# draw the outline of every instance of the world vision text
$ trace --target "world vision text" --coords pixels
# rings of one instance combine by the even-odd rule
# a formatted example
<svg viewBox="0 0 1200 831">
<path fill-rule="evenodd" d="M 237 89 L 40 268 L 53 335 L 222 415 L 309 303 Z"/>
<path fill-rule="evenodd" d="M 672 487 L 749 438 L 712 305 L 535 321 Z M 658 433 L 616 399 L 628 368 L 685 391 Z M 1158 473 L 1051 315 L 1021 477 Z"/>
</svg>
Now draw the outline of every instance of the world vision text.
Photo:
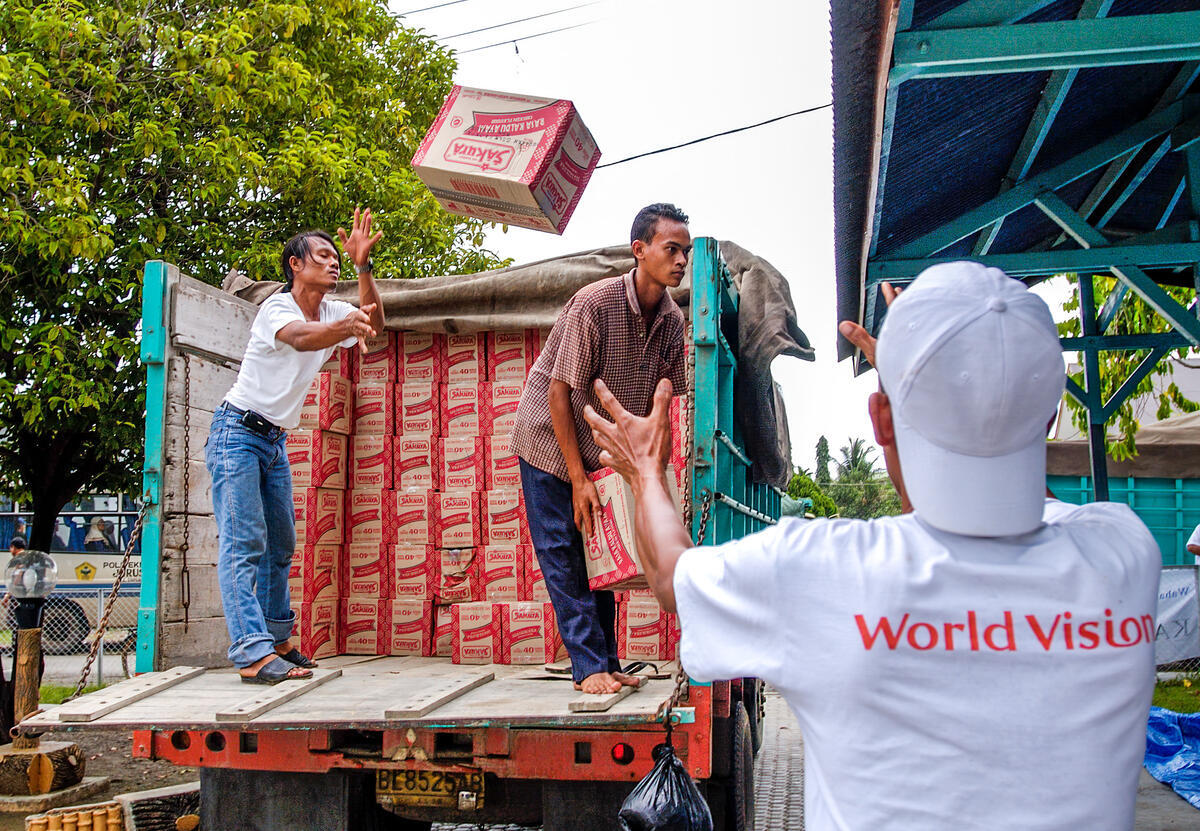
<svg viewBox="0 0 1200 831">
<path fill-rule="evenodd" d="M 932 622 L 912 620 L 908 612 L 899 617 L 883 616 L 871 622 L 862 614 L 854 615 L 857 629 L 866 650 L 881 648 L 891 650 L 899 649 L 961 651 L 1017 651 L 1019 642 L 1036 649 L 1094 650 L 1101 647 L 1126 648 L 1142 643 L 1153 643 L 1155 631 L 1154 616 L 1147 614 L 1136 617 L 1114 618 L 1111 609 L 1104 609 L 1104 617 L 1082 616 L 1066 611 L 1054 615 L 1018 614 L 1005 610 L 999 619 L 981 617 L 974 611 L 966 611 L 965 620 Z"/>
</svg>

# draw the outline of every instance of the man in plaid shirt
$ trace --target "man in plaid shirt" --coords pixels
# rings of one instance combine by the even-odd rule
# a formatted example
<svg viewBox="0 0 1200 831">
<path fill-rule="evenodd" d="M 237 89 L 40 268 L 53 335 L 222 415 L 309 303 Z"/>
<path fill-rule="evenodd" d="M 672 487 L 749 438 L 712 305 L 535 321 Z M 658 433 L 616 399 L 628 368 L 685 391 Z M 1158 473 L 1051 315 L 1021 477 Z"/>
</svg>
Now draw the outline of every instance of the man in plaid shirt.
<svg viewBox="0 0 1200 831">
<path fill-rule="evenodd" d="M 588 474 L 600 468 L 598 448 L 582 415 L 585 405 L 606 413 L 594 391 L 594 382 L 601 378 L 626 409 L 640 416 L 648 415 L 657 381 L 668 377 L 677 391 L 685 389 L 684 316 L 668 291 L 682 282 L 692 244 L 685 214 L 671 204 L 659 203 L 642 208 L 633 221 L 630 243 L 637 266 L 627 274 L 594 282 L 577 292 L 565 306 L 531 372 L 519 406 L 512 445 L 520 460 L 523 490 L 532 540 L 570 659 L 575 686 L 587 693 L 604 694 L 618 691 L 622 685 L 636 685 L 639 681 L 621 672 L 616 650 L 614 594 L 610 591 L 592 592 L 588 585 L 582 534 L 590 536 L 600 513 L 599 495 Z"/>
</svg>

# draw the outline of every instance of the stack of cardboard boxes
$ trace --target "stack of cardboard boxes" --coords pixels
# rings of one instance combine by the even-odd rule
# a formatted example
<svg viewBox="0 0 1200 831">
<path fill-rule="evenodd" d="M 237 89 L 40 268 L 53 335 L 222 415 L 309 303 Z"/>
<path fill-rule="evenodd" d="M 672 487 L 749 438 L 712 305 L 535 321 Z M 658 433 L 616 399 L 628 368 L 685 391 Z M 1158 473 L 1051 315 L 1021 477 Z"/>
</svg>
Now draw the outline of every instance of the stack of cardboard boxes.
<svg viewBox="0 0 1200 831">
<path fill-rule="evenodd" d="M 460 335 L 388 332 L 367 341 L 367 351 L 338 349 L 309 389 L 300 424 L 286 439 L 293 475 L 297 540 L 290 581 L 300 650 L 317 658 L 338 654 L 445 656 L 457 663 L 546 663 L 562 656 L 561 643 L 545 584 L 531 545 L 520 485 L 519 466 L 509 440 L 525 379 L 545 342 L 546 330 L 531 329 Z M 648 593 L 631 547 L 620 572 L 593 578 L 593 588 L 635 586 L 632 592 L 619 592 L 622 658 L 673 658 L 677 629 Z M 616 506 L 627 513 L 627 493 L 617 493 Z"/>
</svg>

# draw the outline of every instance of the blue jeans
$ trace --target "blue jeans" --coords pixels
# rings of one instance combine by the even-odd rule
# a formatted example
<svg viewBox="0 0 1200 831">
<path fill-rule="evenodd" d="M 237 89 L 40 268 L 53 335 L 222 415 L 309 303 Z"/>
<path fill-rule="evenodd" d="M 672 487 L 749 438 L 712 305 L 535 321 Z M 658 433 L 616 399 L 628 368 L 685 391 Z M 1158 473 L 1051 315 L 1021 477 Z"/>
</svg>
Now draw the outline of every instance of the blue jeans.
<svg viewBox="0 0 1200 831">
<path fill-rule="evenodd" d="M 286 433 L 276 427 L 265 437 L 242 424 L 240 415 L 223 403 L 214 414 L 205 453 L 206 465 L 212 480 L 212 496 L 218 533 L 218 578 L 231 644 L 228 651 L 230 661 L 242 668 L 274 653 L 274 645 L 290 639 L 294 616 L 290 606 L 288 575 L 295 545 L 291 471 L 285 448 Z"/>
<path fill-rule="evenodd" d="M 582 536 L 575 526 L 571 484 L 537 468 L 520 459 L 520 470 L 530 534 L 552 603 L 559 628 L 572 663 L 572 675 L 576 683 L 597 672 L 619 672 L 615 632 L 615 601 L 612 591 L 592 591 L 588 585 L 585 555 Z"/>
</svg>

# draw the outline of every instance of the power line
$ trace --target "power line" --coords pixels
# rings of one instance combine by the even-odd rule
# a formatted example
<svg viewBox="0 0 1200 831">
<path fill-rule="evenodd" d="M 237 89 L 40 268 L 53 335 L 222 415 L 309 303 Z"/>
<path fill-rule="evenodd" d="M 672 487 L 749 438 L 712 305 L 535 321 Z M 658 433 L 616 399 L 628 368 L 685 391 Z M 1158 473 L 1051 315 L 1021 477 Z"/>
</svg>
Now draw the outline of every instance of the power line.
<svg viewBox="0 0 1200 831">
<path fill-rule="evenodd" d="M 465 2 L 469 0 L 450 0 L 449 2 L 445 2 L 435 5 L 408 11 L 400 13 L 400 16 L 406 16 L 454 5 Z"/>
<path fill-rule="evenodd" d="M 609 163 L 598 165 L 597 169 L 613 166 L 634 160 L 689 146 L 710 140 L 767 125 L 788 118 L 817 111 L 831 107 L 832 102 L 821 105 L 782 115 L 756 123 L 710 135 L 667 147 L 645 152 Z"/>
<path fill-rule="evenodd" d="M 445 41 L 469 35 L 487 31 L 533 20 L 563 13 L 597 4 L 597 2 L 589 2 L 570 7 L 510 21 L 460 33 L 454 35 L 438 38 L 439 41 Z"/>
<path fill-rule="evenodd" d="M 540 37 L 556 33 L 588 26 L 593 24 L 598 21 L 587 21 L 587 22 L 559 28 L 532 35 L 520 37 L 466 50 L 457 51 L 457 54 L 466 54 L 506 45 Z"/>
</svg>

